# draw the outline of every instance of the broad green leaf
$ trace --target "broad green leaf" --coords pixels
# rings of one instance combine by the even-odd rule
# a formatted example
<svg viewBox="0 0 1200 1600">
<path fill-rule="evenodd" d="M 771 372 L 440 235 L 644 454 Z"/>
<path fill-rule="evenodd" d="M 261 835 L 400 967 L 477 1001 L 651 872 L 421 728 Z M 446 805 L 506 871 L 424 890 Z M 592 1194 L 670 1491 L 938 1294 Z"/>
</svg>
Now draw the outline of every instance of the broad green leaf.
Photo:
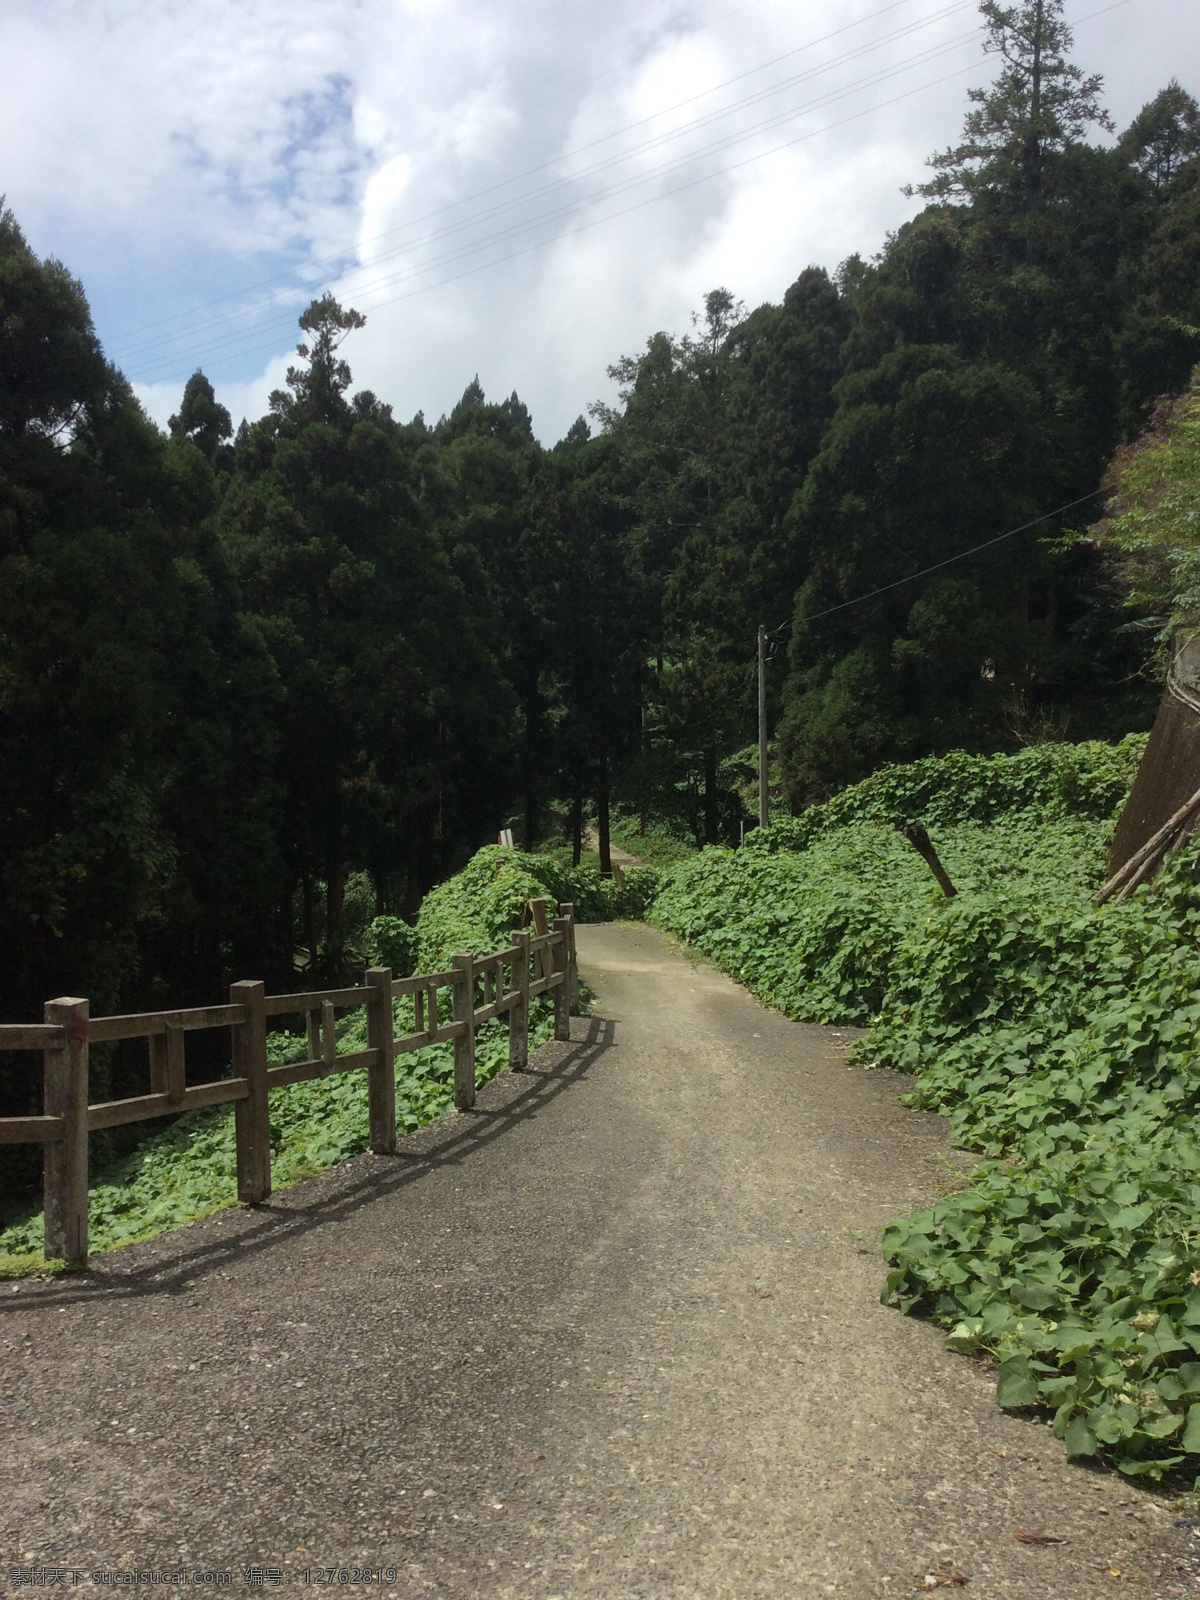
<svg viewBox="0 0 1200 1600">
<path fill-rule="evenodd" d="M 1030 1369 L 1029 1357 L 1023 1356 L 1013 1356 L 1001 1363 L 997 1385 L 997 1403 L 1003 1407 L 1023 1407 L 1035 1404 L 1038 1397 L 1037 1383 Z"/>
<path fill-rule="evenodd" d="M 1186 1425 L 1179 1441 L 1181 1448 L 1188 1453 L 1200 1455 L 1200 1403 L 1194 1403 L 1188 1408 Z"/>
<path fill-rule="evenodd" d="M 1068 1425 L 1065 1435 L 1065 1446 L 1069 1456 L 1091 1455 L 1098 1451 L 1098 1443 L 1084 1415 L 1076 1415 Z"/>
</svg>

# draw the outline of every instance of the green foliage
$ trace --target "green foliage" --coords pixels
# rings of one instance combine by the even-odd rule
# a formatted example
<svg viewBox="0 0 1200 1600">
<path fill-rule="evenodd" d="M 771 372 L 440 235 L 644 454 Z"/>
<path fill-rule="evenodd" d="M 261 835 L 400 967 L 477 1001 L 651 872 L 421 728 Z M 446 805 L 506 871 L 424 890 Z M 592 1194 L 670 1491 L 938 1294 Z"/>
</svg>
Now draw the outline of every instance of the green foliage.
<svg viewBox="0 0 1200 1600">
<path fill-rule="evenodd" d="M 223 963 L 262 949 L 262 925 L 272 917 L 281 872 L 272 832 L 274 796 L 263 775 L 272 747 L 274 685 L 262 645 L 240 614 L 228 569 L 208 522 L 217 498 L 210 462 L 185 436 L 169 444 L 143 414 L 124 378 L 103 359 L 82 291 L 59 264 L 34 257 L 9 212 L 0 212 L 0 836 L 0 994 L 6 1015 L 39 1016 L 44 999 L 57 993 L 87 994 L 98 1012 L 166 988 L 208 1001 L 228 972 Z M 7 1098 L 8 1075 L 0 1065 L 0 1096 Z"/>
<path fill-rule="evenodd" d="M 202 371 L 197 370 L 186 383 L 179 413 L 170 418 L 169 426 L 172 439 L 187 440 L 196 446 L 212 464 L 231 465 L 232 453 L 224 443 L 232 436 L 232 423 L 228 410 L 217 402 L 212 385 Z"/>
<path fill-rule="evenodd" d="M 370 959 L 376 964 L 390 967 L 394 977 L 410 975 L 416 968 L 418 937 L 416 929 L 401 919 L 390 915 L 384 915 L 373 918 L 369 930 Z"/>
<path fill-rule="evenodd" d="M 1178 1466 L 1200 1467 L 1200 1143 L 1195 1130 L 1200 1107 L 1200 844 L 1193 844 L 1125 905 L 1094 906 L 1114 800 L 1130 776 L 1135 748 L 1030 751 L 995 767 L 954 759 L 890 772 L 847 793 L 810 820 L 801 848 L 707 851 L 671 874 L 650 913 L 792 1016 L 872 1026 L 858 1053 L 864 1061 L 916 1075 L 915 1105 L 947 1114 L 954 1139 L 983 1155 L 965 1188 L 885 1229 L 884 1250 L 892 1264 L 883 1295 L 946 1326 L 950 1348 L 996 1353 L 1001 1405 L 1047 1407 L 1071 1455 L 1108 1454 L 1127 1474 L 1157 1477 Z M 929 816 L 977 818 L 933 827 L 934 842 L 960 892 L 946 901 L 914 851 L 886 826 L 925 802 Z"/>
<path fill-rule="evenodd" d="M 1102 542 L 1122 553 L 1132 601 L 1169 615 L 1172 622 L 1192 621 L 1200 609 L 1200 369 L 1195 368 L 1188 392 L 1160 404 L 1140 437 L 1117 452 L 1105 481 L 1110 494 L 1105 517 L 1093 530 Z"/>
<path fill-rule="evenodd" d="M 943 897 L 923 860 L 896 831 L 877 822 L 852 822 L 817 833 L 806 850 L 707 850 L 672 871 L 650 909 L 650 919 L 690 942 L 773 1006 L 803 1020 L 868 1025 L 885 1005 L 894 985 L 896 963 L 913 929 Z M 1023 817 L 998 819 L 986 830 L 970 824 L 934 829 L 934 843 L 964 903 L 1001 877 L 1015 895 L 1025 886 L 1035 899 L 1047 883 L 1062 883 L 1080 897 L 1100 872 L 1108 830 L 1076 817 L 1042 825 Z"/>
<path fill-rule="evenodd" d="M 1062 17 L 1063 0 L 1021 0 L 1005 6 L 998 0 L 981 0 L 980 8 L 989 36 L 984 49 L 999 56 L 1003 64 L 998 80 L 989 90 L 969 89 L 968 96 L 975 108 L 966 117 L 963 144 L 929 159 L 937 176 L 916 192 L 937 197 L 958 193 L 972 195 L 988 188 L 1020 189 L 1028 204 L 1040 193 L 1046 157 L 1079 141 L 1090 123 L 1111 130 L 1113 125 L 1099 102 L 1100 76 L 1087 77 L 1066 58 L 1073 38 Z"/>
<path fill-rule="evenodd" d="M 1054 883 L 942 905 L 910 930 L 893 967 L 891 988 L 865 1051 L 875 1063 L 918 1072 L 916 1104 L 948 1113 L 955 1138 L 986 1154 L 967 1189 L 888 1228 L 883 1245 L 894 1265 L 884 1291 L 952 1326 L 955 1340 L 981 1343 L 1002 1357 L 1000 1403 L 1049 1405 L 1071 1453 L 1111 1450 L 1124 1472 L 1156 1476 L 1200 1452 L 1187 1422 L 1200 1370 L 1200 1252 L 1197 1248 L 1199 1063 L 1194 1039 L 1200 1012 L 1200 859 L 1194 845 L 1165 871 L 1154 892 L 1139 891 L 1128 905 L 1101 909 Z"/>
<path fill-rule="evenodd" d="M 1172 79 L 1168 86 L 1146 105 L 1122 135 L 1120 148 L 1139 172 L 1150 182 L 1156 193 L 1165 195 L 1193 156 L 1200 152 L 1200 108 L 1193 96 L 1183 90 L 1177 79 Z"/>
<path fill-rule="evenodd" d="M 639 917 L 656 892 L 659 876 L 649 868 L 630 872 L 623 886 L 586 870 L 576 869 L 547 856 L 529 854 L 497 845 L 478 850 L 464 870 L 431 891 L 424 900 L 417 926 L 420 969 L 437 971 L 457 950 L 481 954 L 504 946 L 512 930 L 519 925 L 528 899 L 545 897 L 552 920 L 559 902 L 573 902 L 579 922 L 600 921 Z"/>
<path fill-rule="evenodd" d="M 746 846 L 756 850 L 802 850 L 827 831 L 855 822 L 871 821 L 891 826 L 914 820 L 938 826 L 967 822 L 988 824 L 1003 816 L 1026 814 L 1046 822 L 1074 818 L 1111 819 L 1129 790 L 1146 743 L 1146 735 L 1130 735 L 1115 745 L 1095 741 L 1078 744 L 1043 744 L 1008 755 L 973 755 L 959 751 L 906 764 L 891 764 L 794 819 L 783 819 L 747 836 Z"/>
<path fill-rule="evenodd" d="M 613 819 L 612 840 L 614 846 L 642 860 L 650 867 L 662 869 L 689 858 L 696 848 L 693 838 L 681 836 L 681 831 L 660 820 L 646 822 L 644 831 L 639 831 L 637 818 L 618 816 Z"/>
<path fill-rule="evenodd" d="M 45 1258 L 40 1249 L 0 1255 L 0 1280 L 35 1275 L 57 1275 L 74 1270 L 67 1262 L 53 1258 Z"/>
<path fill-rule="evenodd" d="M 347 882 L 354 868 L 368 868 L 385 904 L 411 905 L 436 874 L 435 843 L 464 851 L 490 832 L 487 793 L 503 772 L 510 698 L 473 600 L 420 493 L 419 440 L 397 425 L 388 408 L 366 390 L 347 400 L 350 370 L 337 348 L 364 320 L 324 295 L 300 319 L 312 341 L 297 348 L 308 365 L 289 369 L 286 390 L 271 395 L 271 412 L 241 438 L 220 508 L 220 529 L 246 605 L 270 651 L 283 693 L 274 776 L 282 797 L 281 842 L 304 909 L 301 940 L 328 983 L 342 980 L 348 954 Z M 324 903 L 318 923 L 315 901 L 320 889 Z"/>
</svg>

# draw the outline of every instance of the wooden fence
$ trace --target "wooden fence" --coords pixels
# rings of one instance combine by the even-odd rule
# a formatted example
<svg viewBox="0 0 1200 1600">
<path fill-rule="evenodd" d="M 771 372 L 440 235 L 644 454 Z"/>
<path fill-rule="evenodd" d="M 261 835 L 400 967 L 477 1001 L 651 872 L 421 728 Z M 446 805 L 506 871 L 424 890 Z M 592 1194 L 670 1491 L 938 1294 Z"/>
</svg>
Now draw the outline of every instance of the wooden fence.
<svg viewBox="0 0 1200 1600">
<path fill-rule="evenodd" d="M 511 946 L 481 957 L 465 952 L 453 956 L 448 970 L 394 979 L 389 967 L 368 968 L 362 986 L 267 996 L 261 980 L 232 983 L 228 1004 L 93 1018 L 86 999 L 63 998 L 46 1003 L 41 1024 L 0 1025 L 0 1051 L 40 1051 L 43 1055 L 43 1114 L 0 1119 L 0 1144 L 40 1142 L 44 1145 L 45 1256 L 82 1267 L 88 1256 L 88 1134 L 93 1131 L 226 1102 L 234 1103 L 238 1199 L 249 1205 L 261 1204 L 272 1193 L 268 1101 L 271 1089 L 347 1071 L 367 1071 L 371 1151 L 388 1155 L 396 1149 L 394 1058 L 440 1041 L 454 1041 L 454 1106 L 467 1111 L 476 1103 L 475 1031 L 495 1016 L 509 1017 L 509 1066 L 520 1071 L 527 1063 L 530 1001 L 548 991 L 554 998 L 554 1038 L 566 1041 L 578 994 L 573 905 L 563 903 L 551 928 L 545 900 L 530 901 L 532 929 L 515 933 Z M 89 1045 L 145 1037 L 149 1048 L 150 1094 L 89 1105 Z M 187 1086 L 184 1038 L 189 1031 L 226 1027 L 231 1031 L 233 1076 L 218 1081 Z M 267 1055 L 268 1018 L 303 1015 L 307 1023 L 308 1059 L 291 1065 L 269 1065 Z M 337 1054 L 336 1013 L 365 1006 L 368 1048 Z M 394 1000 L 412 997 L 415 1029 L 396 1037 Z M 437 993 L 445 988 L 452 994 L 451 1021 L 439 1022 Z"/>
</svg>

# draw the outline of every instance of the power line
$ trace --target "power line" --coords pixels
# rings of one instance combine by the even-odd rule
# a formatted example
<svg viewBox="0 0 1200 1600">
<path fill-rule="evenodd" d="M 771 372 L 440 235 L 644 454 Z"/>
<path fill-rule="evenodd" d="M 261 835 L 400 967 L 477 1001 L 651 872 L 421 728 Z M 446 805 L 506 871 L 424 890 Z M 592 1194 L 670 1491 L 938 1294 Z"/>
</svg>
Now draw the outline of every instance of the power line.
<svg viewBox="0 0 1200 1600">
<path fill-rule="evenodd" d="M 700 94 L 661 108 L 651 115 L 574 149 L 561 153 L 553 159 L 481 189 L 471 192 L 457 200 L 433 209 L 360 243 L 360 247 L 378 243 L 449 211 L 456 210 L 550 168 L 657 119 L 699 99 L 705 98 L 795 55 L 815 47 L 904 5 L 910 4 L 912 0 L 891 0 L 887 4 L 857 20 L 718 84 Z M 246 288 L 144 325 L 143 329 L 147 331 L 193 316 L 197 313 L 241 296 L 292 282 L 297 268 L 272 276 Z M 345 251 L 335 253 L 306 264 L 309 268 L 334 265 L 344 259 Z M 760 0 L 749 0 L 747 5 L 738 6 L 717 15 L 713 22 L 721 21 L 748 8 Z M 961 4 L 948 7 L 952 11 L 973 4 L 975 0 L 961 0 Z M 893 38 L 922 24 L 918 22 L 888 38 Z M 682 15 L 686 17 L 697 14 L 704 7 L 698 7 Z M 533 103 L 533 108 L 546 103 L 554 96 Z M 938 20 L 945 13 L 936 13 L 930 20 Z M 833 65 L 851 56 L 834 59 Z"/>
<path fill-rule="evenodd" d="M 435 260 L 367 286 L 364 292 L 372 295 L 399 282 L 408 281 L 439 266 L 448 266 L 540 226 L 549 224 L 578 209 L 579 203 L 595 204 L 651 182 L 659 181 L 665 174 L 679 170 L 730 148 L 738 143 L 813 110 L 895 76 L 913 65 L 945 53 L 978 34 L 978 29 L 970 34 L 942 46 L 918 53 L 892 68 L 865 77 L 841 90 L 831 93 L 804 107 L 793 110 L 715 142 L 702 150 L 661 165 L 648 173 L 624 180 L 579 202 L 525 221 L 487 239 L 446 254 Z M 866 109 L 757 153 L 738 162 L 724 166 L 716 173 L 707 173 L 613 212 L 556 233 L 549 239 L 535 241 L 503 256 L 437 279 L 432 282 L 385 299 L 366 302 L 367 309 L 374 310 L 406 300 L 517 259 L 536 250 L 587 231 L 718 177 L 722 177 L 760 160 L 907 99 L 974 69 L 972 63 Z M 193 360 L 199 355 L 217 355 L 247 336 L 244 331 L 208 343 L 186 359 Z M 278 350 L 278 334 L 268 342 L 243 347 L 235 353 L 246 355 Z M 175 358 L 164 357 L 141 374 L 143 381 L 158 371 L 177 368 Z M 259 326 L 264 334 L 269 329 L 291 330 L 293 319 L 291 311 L 285 316 Z M 1077 22 L 1087 21 L 1128 4 L 1131 0 L 1113 0 L 1113 3 L 1079 18 Z M 599 166 L 613 165 L 638 153 L 636 149 Z M 896 37 L 915 29 L 918 23 L 897 31 Z M 709 113 L 702 121 L 738 108 L 733 106 L 724 113 Z M 512 204 L 518 204 L 535 196 L 528 193 Z M 948 14 L 958 7 L 953 6 L 937 16 Z M 458 231 L 460 224 L 445 232 Z M 847 53 L 851 56 L 862 51 Z"/>
<path fill-rule="evenodd" d="M 500 204 L 408 242 L 342 274 L 342 294 L 358 298 L 415 278 L 500 244 L 531 229 L 577 212 L 581 205 L 599 203 L 725 151 L 781 125 L 899 75 L 911 67 L 941 56 L 978 37 L 978 28 L 909 57 L 894 66 L 864 76 L 841 89 L 727 135 L 698 150 L 663 161 L 648 171 L 627 177 L 533 217 L 514 222 L 480 240 L 467 243 L 382 278 L 355 285 L 352 278 L 372 272 L 390 261 L 514 212 L 541 197 L 573 189 L 584 180 L 630 162 L 657 147 L 673 142 L 828 69 L 823 66 L 696 120 L 594 164 L 590 167 L 526 192 Z M 189 331 L 218 330 L 255 310 L 250 307 L 201 322 Z M 880 47 L 916 29 L 912 26 L 839 59 L 839 63 Z M 153 341 L 117 348 L 118 359 L 129 361 Z M 959 0 L 932 21 L 973 4 L 973 0 Z M 225 340 L 202 348 L 213 349 L 246 336 L 241 332 L 231 332 Z"/>
<path fill-rule="evenodd" d="M 593 205 L 639 187 L 660 181 L 664 175 L 693 165 L 773 128 L 899 75 L 913 66 L 960 47 L 962 43 L 976 36 L 977 30 L 951 43 L 920 52 L 891 68 L 872 74 L 806 105 L 715 142 L 701 150 L 661 165 L 648 172 L 618 182 L 580 202 L 575 202 L 513 226 L 480 242 L 470 245 L 368 287 L 365 293 L 371 293 L 480 252 L 538 226 L 548 224 L 574 212 L 584 203 Z M 974 70 L 976 63 L 972 62 L 966 66 L 844 118 L 781 143 L 736 163 L 723 166 L 718 173 L 707 173 L 698 178 L 656 193 L 650 198 L 554 235 L 551 240 L 541 241 L 478 267 L 437 280 L 409 293 L 366 304 L 366 309 L 376 309 L 447 284 L 491 266 L 503 264 L 542 246 L 580 233 L 622 216 L 763 159 L 909 98 L 931 87 Z M 232 333 L 202 347 L 191 356 L 216 353 L 246 336 L 241 333 Z M 240 353 L 251 354 L 263 349 L 276 347 L 273 343 L 244 349 Z M 282 317 L 267 326 L 292 326 L 290 311 L 284 324 Z M 175 364 L 173 358 L 165 357 L 151 371 Z M 362 292 L 356 292 L 356 298 L 362 299 Z"/>
<path fill-rule="evenodd" d="M 654 149 L 673 142 L 799 84 L 806 79 L 890 43 L 932 22 L 973 5 L 975 0 L 956 0 L 955 4 L 929 18 L 777 85 L 773 85 L 729 106 L 718 109 L 577 172 L 528 192 L 502 204 L 388 253 L 393 256 L 438 241 L 479 222 L 498 216 L 542 195 L 561 190 Z M 981 30 L 974 28 L 956 38 L 912 55 L 897 65 L 864 77 L 845 87 L 729 135 L 702 149 L 669 161 L 648 174 L 620 183 L 590 198 L 594 200 L 610 196 L 721 151 L 846 96 L 894 76 L 910 67 L 946 53 L 976 38 Z M 351 271 L 366 272 L 389 257 L 384 256 Z M 365 292 L 390 285 L 393 279 L 365 286 Z M 550 219 L 562 213 L 549 213 L 535 221 Z"/>
<path fill-rule="evenodd" d="M 795 619 L 800 625 L 812 622 L 862 603 L 956 563 L 1057 516 L 1102 494 L 1103 489 L 1097 489 L 1064 504 L 1045 514 L 995 536 L 971 548 L 895 581 L 816 613 Z M 775 638 L 783 633 L 793 622 L 787 620 L 765 637 Z"/>
<path fill-rule="evenodd" d="M 590 166 L 555 179 L 399 245 L 339 275 L 344 279 L 370 273 L 391 259 L 411 253 L 510 213 L 543 197 L 574 188 L 608 170 L 629 163 L 659 147 L 680 140 L 710 124 L 732 116 L 758 102 L 783 93 L 807 79 L 853 60 L 972 5 L 974 0 L 956 0 L 950 6 L 778 84 L 768 86 L 728 106 L 718 108 L 631 147 L 593 162 Z M 655 181 L 664 174 L 711 155 L 858 90 L 887 79 L 910 67 L 977 37 L 980 29 L 974 28 L 954 41 L 913 55 L 891 68 L 867 74 L 840 90 L 818 96 L 816 100 L 721 138 L 703 149 L 671 160 L 558 208 L 524 220 L 464 248 L 414 266 L 396 276 L 356 287 L 343 286 L 343 293 L 359 296 L 451 263 L 467 255 L 491 248 L 516 234 L 576 211 L 581 204 L 594 204 L 630 188 Z M 685 100 L 593 142 L 557 156 L 554 160 L 403 224 L 378 238 L 386 238 L 415 228 L 422 221 L 460 209 L 472 199 L 483 198 L 603 144 L 692 102 Z M 194 324 L 188 331 L 192 334 L 220 328 L 261 309 L 252 304 Z M 147 343 L 131 335 L 123 342 L 115 341 L 114 355 L 120 360 L 133 361 Z M 737 81 L 736 77 L 690 100 L 706 97 Z M 246 335 L 234 331 L 224 343 L 235 342 Z M 195 313 L 177 313 L 165 321 L 178 321 L 181 316 Z M 885 12 L 908 0 L 894 0 Z M 764 70 L 775 62 L 768 62 L 753 72 Z M 160 324 L 151 324 L 146 333 Z M 203 349 L 222 348 L 220 344 Z"/>
</svg>

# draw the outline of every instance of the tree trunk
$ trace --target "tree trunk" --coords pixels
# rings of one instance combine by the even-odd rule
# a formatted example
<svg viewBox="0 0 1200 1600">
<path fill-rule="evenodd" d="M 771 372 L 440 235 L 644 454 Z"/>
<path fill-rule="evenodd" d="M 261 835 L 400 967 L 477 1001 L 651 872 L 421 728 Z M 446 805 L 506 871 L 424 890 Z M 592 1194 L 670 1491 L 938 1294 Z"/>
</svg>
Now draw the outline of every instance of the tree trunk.
<svg viewBox="0 0 1200 1600">
<path fill-rule="evenodd" d="M 330 860 L 326 892 L 326 932 L 327 946 L 326 957 L 328 978 L 334 985 L 342 983 L 344 973 L 344 953 L 343 948 L 344 924 L 345 864 L 343 860 L 335 858 Z"/>
<path fill-rule="evenodd" d="M 597 791 L 599 858 L 600 875 L 609 879 L 612 875 L 610 832 L 610 816 L 608 754 L 606 746 L 600 752 Z"/>
<path fill-rule="evenodd" d="M 533 851 L 536 840 L 538 802 L 537 787 L 537 755 L 539 740 L 539 708 L 535 689 L 525 700 L 525 734 L 523 748 L 524 812 L 522 844 L 525 851 Z"/>
<path fill-rule="evenodd" d="M 307 973 L 310 979 L 315 977 L 318 958 L 318 947 L 316 917 L 315 888 L 310 874 L 306 871 L 301 877 L 301 887 L 303 911 L 304 934 L 308 955 Z"/>
<path fill-rule="evenodd" d="M 1043 26 L 1043 0 L 1035 0 L 1035 13 L 1034 40 L 1031 79 L 1030 127 L 1025 138 L 1022 159 L 1026 211 L 1029 216 L 1038 208 L 1041 199 L 1043 155 L 1040 124 L 1042 104 L 1042 80 L 1044 37 Z M 1031 226 L 1025 241 L 1026 262 L 1033 264 L 1036 254 Z"/>
<path fill-rule="evenodd" d="M 583 782 L 582 773 L 577 766 L 575 776 L 570 819 L 572 847 L 572 865 L 578 867 L 581 861 L 583 830 Z"/>
<path fill-rule="evenodd" d="M 718 797 L 717 792 L 717 753 L 715 747 L 711 746 L 704 751 L 704 821 L 705 841 L 706 845 L 716 845 L 719 841 Z"/>
</svg>

